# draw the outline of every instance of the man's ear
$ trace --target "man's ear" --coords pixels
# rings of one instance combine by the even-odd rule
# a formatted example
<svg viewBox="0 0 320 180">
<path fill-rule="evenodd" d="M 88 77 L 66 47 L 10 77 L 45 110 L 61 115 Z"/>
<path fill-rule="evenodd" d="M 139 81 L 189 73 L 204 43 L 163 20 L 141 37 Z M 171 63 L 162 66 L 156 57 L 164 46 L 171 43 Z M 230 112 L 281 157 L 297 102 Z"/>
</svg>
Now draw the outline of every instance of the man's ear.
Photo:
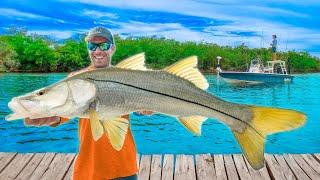
<svg viewBox="0 0 320 180">
<path fill-rule="evenodd" d="M 113 55 L 115 53 L 116 49 L 116 45 L 113 44 L 111 47 L 111 55 Z"/>
</svg>

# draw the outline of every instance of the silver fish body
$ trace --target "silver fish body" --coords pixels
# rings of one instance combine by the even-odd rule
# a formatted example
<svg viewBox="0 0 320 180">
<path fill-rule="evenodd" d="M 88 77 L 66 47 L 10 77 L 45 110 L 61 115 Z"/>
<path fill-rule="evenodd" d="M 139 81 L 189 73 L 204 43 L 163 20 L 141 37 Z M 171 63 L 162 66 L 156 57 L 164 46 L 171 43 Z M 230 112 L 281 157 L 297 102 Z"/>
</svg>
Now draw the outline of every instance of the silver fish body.
<svg viewBox="0 0 320 180">
<path fill-rule="evenodd" d="M 230 103 L 220 99 L 209 93 L 197 87 L 188 81 L 171 74 L 164 71 L 142 71 L 114 68 L 99 69 L 93 73 L 87 72 L 74 77 L 93 83 L 97 88 L 97 95 L 95 101 L 96 105 L 96 109 L 100 117 L 114 117 L 136 111 L 145 109 L 170 115 L 177 117 L 181 116 L 185 117 L 190 116 L 197 115 L 205 117 L 216 118 L 227 124 L 234 129 L 241 131 L 241 127 L 245 126 L 252 118 L 252 113 L 248 106 Z"/>
<path fill-rule="evenodd" d="M 129 125 L 128 121 L 120 116 L 139 110 L 149 110 L 169 115 L 177 118 L 180 123 L 195 135 L 201 135 L 201 126 L 205 119 L 210 118 L 218 119 L 229 127 L 234 135 L 250 165 L 255 169 L 261 169 L 264 165 L 264 146 L 267 134 L 290 130 L 301 126 L 306 122 L 306 117 L 303 113 L 293 110 L 237 104 L 225 101 L 205 91 L 209 84 L 196 67 L 197 63 L 197 58 L 193 56 L 180 61 L 160 71 L 144 70 L 144 53 L 131 57 L 119 63 L 116 67 L 100 69 L 84 72 L 62 80 L 57 83 L 25 95 L 13 98 L 8 105 L 14 113 L 6 117 L 7 121 L 22 118 L 36 118 L 58 116 L 70 118 L 77 117 L 90 118 L 92 136 L 95 141 L 99 140 L 104 133 L 106 133 L 112 146 L 117 150 L 121 150 Z"/>
</svg>

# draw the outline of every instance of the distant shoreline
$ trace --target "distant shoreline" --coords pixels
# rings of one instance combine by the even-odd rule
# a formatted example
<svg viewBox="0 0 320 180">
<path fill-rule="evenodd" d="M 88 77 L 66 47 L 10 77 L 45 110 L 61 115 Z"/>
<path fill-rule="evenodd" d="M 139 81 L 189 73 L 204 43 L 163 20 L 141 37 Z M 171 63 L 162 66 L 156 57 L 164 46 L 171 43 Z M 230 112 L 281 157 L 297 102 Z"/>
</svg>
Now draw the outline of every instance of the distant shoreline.
<svg viewBox="0 0 320 180">
<path fill-rule="evenodd" d="M 230 71 L 245 71 L 251 59 L 260 59 L 263 64 L 271 60 L 272 53 L 270 47 L 258 48 L 250 48 L 244 45 L 234 46 L 224 46 L 214 43 L 203 42 L 199 43 L 195 42 L 180 42 L 172 39 L 145 37 L 133 38 L 129 37 L 125 38 L 115 35 L 115 41 L 117 45 L 117 50 L 112 58 L 113 64 L 116 64 L 124 59 L 136 54 L 143 52 L 145 53 L 145 58 L 146 66 L 151 69 L 162 69 L 182 59 L 192 56 L 197 56 L 198 60 L 198 67 L 201 71 L 213 73 L 217 63 L 216 58 L 218 56 L 222 57 L 220 64 L 222 69 Z M 84 39 L 84 36 L 78 39 L 67 39 L 62 43 L 53 42 L 41 36 L 31 36 L 26 33 L 20 32 L 9 35 L 0 35 L 0 43 L 1 47 L 0 60 L 0 71 L 37 73 L 41 72 L 45 73 L 56 72 L 70 72 L 87 67 L 90 63 L 90 59 L 87 50 L 87 45 Z M 277 58 L 285 61 L 290 66 L 291 72 L 296 73 L 320 72 L 320 58 L 311 55 L 307 52 L 298 52 L 293 50 L 285 52 L 277 52 Z"/>
</svg>

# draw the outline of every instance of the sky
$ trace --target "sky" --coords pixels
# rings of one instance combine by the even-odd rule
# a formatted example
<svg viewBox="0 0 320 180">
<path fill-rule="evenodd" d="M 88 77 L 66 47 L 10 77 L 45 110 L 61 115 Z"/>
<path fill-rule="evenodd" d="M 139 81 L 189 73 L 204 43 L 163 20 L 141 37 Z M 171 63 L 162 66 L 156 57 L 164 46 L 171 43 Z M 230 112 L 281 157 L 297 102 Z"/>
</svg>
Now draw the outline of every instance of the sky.
<svg viewBox="0 0 320 180">
<path fill-rule="evenodd" d="M 226 0 L 222 1 L 212 0 L 93 0 L 48 0 L 44 1 L 36 0 L 0 0 L 0 33 L 4 33 L 8 28 L 14 26 L 27 28 L 29 33 L 36 33 L 42 35 L 47 35 L 57 39 L 64 39 L 69 38 L 78 33 L 85 33 L 94 26 L 104 26 L 110 29 L 114 34 L 118 34 L 122 37 L 139 37 L 144 36 L 163 37 L 180 41 L 212 42 L 221 45 L 235 46 L 243 44 L 253 48 L 269 47 L 272 40 L 272 34 L 276 34 L 278 38 L 278 47 L 280 51 L 294 50 L 299 51 L 306 51 L 315 56 L 320 57 L 320 0 L 314 0 L 232 0 Z"/>
</svg>

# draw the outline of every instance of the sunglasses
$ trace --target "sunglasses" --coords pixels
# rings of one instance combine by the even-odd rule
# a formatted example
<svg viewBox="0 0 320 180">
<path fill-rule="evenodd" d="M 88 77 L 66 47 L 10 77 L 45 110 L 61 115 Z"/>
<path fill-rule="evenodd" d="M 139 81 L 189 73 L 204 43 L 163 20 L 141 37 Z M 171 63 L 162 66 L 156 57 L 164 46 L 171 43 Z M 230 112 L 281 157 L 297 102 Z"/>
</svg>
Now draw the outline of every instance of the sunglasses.
<svg viewBox="0 0 320 180">
<path fill-rule="evenodd" d="M 91 51 L 95 51 L 97 48 L 98 47 L 101 49 L 99 50 L 106 51 L 110 49 L 112 44 L 106 42 L 102 43 L 97 43 L 99 44 L 88 42 L 88 49 Z"/>
</svg>

